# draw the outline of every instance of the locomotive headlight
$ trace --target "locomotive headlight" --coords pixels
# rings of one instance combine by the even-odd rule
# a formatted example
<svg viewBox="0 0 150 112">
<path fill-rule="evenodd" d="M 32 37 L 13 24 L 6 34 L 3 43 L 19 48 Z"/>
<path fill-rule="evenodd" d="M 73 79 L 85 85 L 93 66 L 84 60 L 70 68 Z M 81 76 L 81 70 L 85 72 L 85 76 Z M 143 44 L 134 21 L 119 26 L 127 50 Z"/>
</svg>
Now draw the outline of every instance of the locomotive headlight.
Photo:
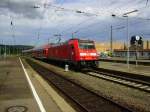
<svg viewBox="0 0 150 112">
<path fill-rule="evenodd" d="M 88 54 L 84 53 L 80 53 L 80 56 L 86 56 Z"/>
<path fill-rule="evenodd" d="M 95 53 L 90 53 L 91 56 L 97 56 L 97 54 Z"/>
</svg>

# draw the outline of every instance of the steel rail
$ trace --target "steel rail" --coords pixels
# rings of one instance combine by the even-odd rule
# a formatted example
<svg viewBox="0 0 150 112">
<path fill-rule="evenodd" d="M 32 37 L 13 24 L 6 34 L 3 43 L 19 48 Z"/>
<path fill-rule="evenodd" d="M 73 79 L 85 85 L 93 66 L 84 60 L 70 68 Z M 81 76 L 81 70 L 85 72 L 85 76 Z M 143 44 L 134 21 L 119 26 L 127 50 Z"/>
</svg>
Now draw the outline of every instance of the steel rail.
<svg viewBox="0 0 150 112">
<path fill-rule="evenodd" d="M 105 112 L 105 109 L 111 111 L 113 111 L 109 109 L 109 108 L 110 107 L 122 112 L 131 112 L 131 109 L 128 108 L 111 100 L 101 96 L 82 86 L 66 78 L 59 74 L 57 74 L 47 68 L 43 67 L 43 66 L 38 64 L 34 62 L 31 62 L 31 60 L 27 60 L 27 61 L 33 68 L 36 71 L 41 75 L 50 83 L 59 90 L 66 96 L 82 108 L 82 110 L 86 111 L 87 112 L 103 112 L 102 108 L 104 109 Z M 102 105 L 105 106 L 103 107 L 99 107 Z M 106 107 L 108 107 L 108 108 L 103 108 Z"/>
<path fill-rule="evenodd" d="M 117 71 L 109 70 L 107 72 L 107 69 L 104 69 L 104 72 L 103 69 L 96 68 L 94 69 L 89 69 L 85 71 L 81 71 L 86 74 L 94 77 L 103 79 L 109 81 L 120 84 L 125 86 L 130 87 L 143 91 L 150 93 L 150 84 L 147 79 L 145 80 L 144 80 L 146 76 L 141 76 L 141 75 L 139 76 L 138 74 L 134 74 L 133 76 L 129 73 Z M 143 77 L 143 79 L 140 78 Z"/>
</svg>

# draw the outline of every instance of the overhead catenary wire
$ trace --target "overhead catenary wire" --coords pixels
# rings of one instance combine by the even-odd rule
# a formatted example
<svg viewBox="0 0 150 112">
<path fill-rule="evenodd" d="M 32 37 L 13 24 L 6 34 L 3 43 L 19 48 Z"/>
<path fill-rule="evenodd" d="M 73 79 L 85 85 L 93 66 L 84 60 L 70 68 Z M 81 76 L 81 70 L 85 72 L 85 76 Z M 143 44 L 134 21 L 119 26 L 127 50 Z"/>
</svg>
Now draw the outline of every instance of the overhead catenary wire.
<svg viewBox="0 0 150 112">
<path fill-rule="evenodd" d="M 80 29 L 79 27 L 78 31 Z M 138 23 L 133 23 L 136 24 Z M 68 27 L 68 29 L 67 32 L 69 29 Z M 132 25 L 133 25 L 133 24 L 132 23 Z M 82 28 L 81 27 L 81 29 L 82 29 Z M 86 29 L 87 29 L 87 28 L 86 27 Z M 119 29 L 120 29 L 120 28 L 119 27 Z"/>
<path fill-rule="evenodd" d="M 93 20 L 93 16 L 92 18 L 88 18 L 87 20 L 84 20 L 75 25 L 68 28 L 62 31 L 61 32 L 61 33 L 65 34 L 67 34 L 63 32 L 65 32 L 71 31 L 73 29 L 77 26 L 80 26 L 90 21 L 91 20 Z M 78 29 L 77 28 L 77 30 L 78 30 Z M 70 33 L 71 33 L 72 32 L 70 32 Z"/>
<path fill-rule="evenodd" d="M 64 8 L 60 6 L 56 6 L 49 4 L 51 5 L 46 5 L 49 6 L 50 6 L 59 10 L 64 11 L 71 11 L 79 13 L 86 13 L 86 12 L 78 10 L 76 10 L 72 9 L 74 10 L 70 9 Z M 70 30 L 69 27 L 68 29 Z M 96 13 L 95 15 L 97 15 Z M 68 30 L 67 29 L 67 31 L 68 31 Z"/>
<path fill-rule="evenodd" d="M 80 26 L 90 21 L 91 20 L 93 20 L 93 17 L 91 17 L 87 19 L 80 22 L 79 23 L 72 26 L 64 30 L 57 34 L 62 34 L 61 35 L 61 37 L 62 39 L 64 35 L 65 37 L 65 34 L 71 34 L 73 30 L 76 26 Z M 49 39 L 48 37 L 47 41 Z M 68 33 L 66 33 L 67 31 Z M 58 33 L 54 33 L 56 34 Z M 53 34 L 52 36 L 54 36 Z M 64 20 L 63 19 L 63 21 L 64 21 Z M 58 25 L 57 26 L 58 28 Z M 68 31 L 69 31 L 70 32 L 68 32 Z"/>
<path fill-rule="evenodd" d="M 87 16 L 99 16 L 96 14 L 87 12 L 75 9 L 64 8 L 64 7 L 54 5 L 50 4 L 47 4 L 47 6 L 51 7 L 56 8 L 57 11 L 68 11 L 77 13 L 81 14 L 79 13 L 84 14 Z"/>
<path fill-rule="evenodd" d="M 98 11 L 100 12 L 91 13 L 89 12 L 76 9 L 71 9 L 63 7 L 61 6 L 63 5 L 59 6 L 51 4 L 47 4 L 47 6 L 55 8 L 59 11 L 69 11 L 82 14 L 87 14 L 89 17 L 89 15 L 92 16 L 101 16 L 102 15 L 107 13 L 106 12 L 110 15 L 112 14 L 112 11 L 107 10 L 107 12 L 105 9 L 105 11 L 101 9 L 101 10 Z M 147 7 L 144 6 L 137 9 L 141 10 L 149 7 L 150 7 L 150 6 L 145 6 Z M 147 0 L 147 4 L 148 2 L 148 0 Z M 135 8 L 135 10 L 136 10 L 136 9 Z M 104 12 L 105 12 L 105 13 L 104 13 Z"/>
<path fill-rule="evenodd" d="M 150 0 L 146 0 L 146 7 L 148 5 L 148 1 Z"/>
<path fill-rule="evenodd" d="M 79 11 L 79 13 L 83 13 L 85 12 L 77 10 L 67 9 L 62 7 L 56 6 L 54 6 L 50 4 L 49 6 L 54 7 L 61 10 L 70 11 L 74 11 L 78 12 Z M 69 27 L 68 29 L 70 30 Z M 97 15 L 96 13 L 95 15 Z M 67 31 L 68 31 L 68 30 L 67 29 Z"/>
<path fill-rule="evenodd" d="M 72 28 L 73 30 L 75 26 L 81 26 L 83 24 L 87 23 L 88 21 L 93 19 L 93 15 L 92 18 L 88 18 L 87 20 L 82 21 L 77 24 L 66 29 L 60 32 L 62 33 L 59 34 L 64 34 L 65 31 L 67 31 L 67 32 L 72 30 Z M 66 34 L 66 33 L 65 32 L 65 34 Z"/>
<path fill-rule="evenodd" d="M 124 29 L 126 26 L 122 25 L 121 23 L 120 25 L 115 25 L 116 28 L 114 28 L 113 30 L 120 30 L 120 29 Z M 108 30 L 106 30 L 105 31 L 104 30 L 100 32 L 92 33 L 89 35 L 89 34 L 88 35 L 84 35 L 84 36 L 89 36 L 94 34 L 100 34 L 100 35 L 105 33 L 108 32 Z M 142 22 L 135 22 L 130 24 L 130 26 L 132 26 L 136 24 L 137 25 L 137 24 L 141 24 Z M 149 20 L 149 19 L 144 19 L 144 20 Z M 87 30 L 87 28 L 83 30 Z M 88 29 L 91 28 L 90 26 Z M 140 17 L 139 19 L 141 19 Z M 143 19 L 143 18 L 142 19 Z M 92 28 L 93 28 L 93 27 Z"/>
<path fill-rule="evenodd" d="M 106 29 L 102 30 L 99 32 L 94 33 L 96 32 L 92 33 L 89 34 L 91 35 L 88 34 L 84 35 L 84 37 L 93 35 L 93 34 L 97 34 L 101 35 L 106 33 L 106 32 L 110 32 Z M 120 30 L 125 28 L 125 26 L 123 26 L 117 25 L 120 26 L 113 29 L 114 30 Z M 108 33 L 108 34 L 109 34 L 110 33 Z"/>
<path fill-rule="evenodd" d="M 13 53 L 11 54 L 15 54 L 16 50 L 15 52 L 16 39 L 15 28 L 15 20 L 13 19 L 15 19 L 9 12 L 10 23 L 10 27 L 12 40 L 12 45 L 14 45 L 13 49 L 12 50 L 11 52 L 9 47 L 8 50 L 9 51 L 4 51 L 7 52 L 10 54 Z M 13 9 L 11 5 L 10 0 L 8 0 L 8 7 L 11 11 Z M 7 50 L 7 48 L 5 49 Z"/>
<path fill-rule="evenodd" d="M 90 28 L 94 28 L 92 26 L 96 25 L 100 22 L 95 22 L 97 23 L 93 23 L 89 25 L 81 27 L 75 30 L 80 33 L 81 30 L 84 31 L 82 30 L 86 31 L 90 29 Z M 118 30 L 123 29 L 127 26 L 125 26 L 121 24 L 119 25 L 112 26 L 115 27 L 113 30 Z M 97 32 L 96 34 L 100 33 L 101 34 L 104 32 L 109 31 L 107 30 L 105 31 Z M 64 33 L 66 34 L 70 34 L 70 32 L 68 33 Z M 68 28 L 67 31 L 69 30 L 70 31 Z M 92 34 L 93 34 L 93 33 L 92 32 Z M 87 34 L 87 36 L 88 36 L 88 35 Z"/>
<path fill-rule="evenodd" d="M 49 34 L 51 35 L 47 38 L 49 44 L 50 39 L 54 39 L 54 35 L 57 34 L 57 33 L 53 34 Z M 63 19 L 61 19 L 58 21 L 57 22 L 61 23 L 61 24 L 65 22 L 65 20 Z M 56 27 L 52 29 L 58 28 L 60 24 L 58 24 L 55 26 Z M 56 15 L 57 13 L 59 12 L 55 10 L 54 11 Z M 45 7 L 47 7 L 47 4 L 45 4 Z M 61 39 L 62 37 L 62 35 L 60 34 L 58 35 L 61 35 Z M 61 6 L 63 5 L 62 3 Z M 55 20 L 56 20 L 56 19 L 55 18 Z M 55 40 L 56 40 L 56 39 L 55 38 Z"/>
<path fill-rule="evenodd" d="M 15 36 L 16 38 L 15 34 L 15 30 L 14 22 L 13 20 L 13 24 L 11 20 L 11 28 L 12 32 L 13 44 L 16 45 L 16 39 Z"/>
<path fill-rule="evenodd" d="M 149 18 L 147 19 L 139 17 L 137 17 L 135 18 L 146 20 L 150 20 Z M 142 7 L 139 9 L 144 9 L 146 7 Z M 118 19 L 122 19 L 124 18 L 120 18 Z M 124 26 L 123 26 L 124 28 L 126 27 Z M 138 23 L 133 23 L 136 24 Z M 126 20 L 125 18 L 124 20 Z M 133 25 L 133 24 L 132 23 L 132 25 Z"/>
<path fill-rule="evenodd" d="M 95 34 L 102 34 L 108 32 L 108 30 L 102 30 L 102 31 L 94 33 L 92 33 L 89 35 L 89 34 L 87 35 L 83 35 L 86 36 L 90 36 L 90 35 Z M 117 26 L 116 24 L 117 27 L 112 30 L 118 30 L 126 28 L 126 26 L 122 25 L 123 26 L 119 25 Z M 134 25 L 142 24 L 142 22 L 133 22 L 135 23 L 131 23 L 130 26 L 130 27 Z M 85 30 L 87 30 L 86 28 Z M 118 26 L 119 26 L 119 27 L 118 28 Z"/>
<path fill-rule="evenodd" d="M 44 7 L 52 7 L 58 9 L 60 9 L 60 11 L 72 11 L 78 13 L 88 13 L 93 15 L 97 15 L 99 13 L 93 13 L 85 12 L 80 10 L 74 9 L 70 9 L 62 7 L 62 3 L 61 6 L 54 5 L 50 3 L 49 5 L 48 3 L 44 5 L 46 6 Z M 101 10 L 101 14 L 103 14 L 103 12 L 105 11 Z M 111 14 L 113 13 L 109 11 L 106 12 L 109 12 Z M 100 14 L 99 16 L 101 16 Z M 142 6 L 142 8 L 143 8 L 143 7 Z"/>
<path fill-rule="evenodd" d="M 37 32 L 37 40 L 35 42 L 34 46 L 37 46 L 39 43 L 40 38 L 40 34 L 42 30 L 43 26 L 42 28 L 43 21 L 41 22 L 40 22 L 38 31 Z M 43 17 L 47 9 L 46 4 L 47 4 L 47 0 L 45 0 L 45 4 L 44 2 L 43 7 L 44 9 L 42 13 L 43 15 Z M 37 6 L 37 8 L 38 8 L 38 7 Z"/>
<path fill-rule="evenodd" d="M 14 46 L 16 43 L 15 31 L 15 27 L 14 20 L 16 18 L 12 18 L 14 17 L 10 15 L 12 14 L 9 14 L 10 20 L 11 33 L 13 41 Z M 10 2 L 10 0 L 8 0 L 8 6 L 10 9 L 11 11 L 12 8 Z"/>
<path fill-rule="evenodd" d="M 35 42 L 34 46 L 37 46 L 39 42 L 41 34 L 42 28 L 43 30 L 42 24 L 43 26 L 43 22 L 44 20 L 41 22 L 40 23 L 39 28 L 37 32 L 37 40 Z M 45 0 L 44 4 L 42 4 L 44 9 L 42 13 L 42 14 L 46 14 L 45 13 L 48 7 L 47 6 L 48 1 L 46 0 Z M 38 6 L 37 6 L 33 6 L 33 8 L 42 8 Z M 48 39 L 49 41 L 49 38 Z"/>
<path fill-rule="evenodd" d="M 61 6 L 63 5 L 59 6 L 51 4 L 47 4 L 48 7 L 52 7 L 57 9 L 59 11 L 68 11 L 78 13 L 87 15 L 86 14 L 88 15 L 86 16 L 100 16 L 104 14 L 106 14 L 106 12 L 110 15 L 112 14 L 112 11 L 107 10 L 107 12 L 105 9 L 105 12 L 102 8 L 101 11 L 99 8 L 99 11 L 94 13 L 89 12 L 81 10 L 75 9 L 71 9 L 63 7 Z M 142 9 L 149 7 L 150 6 L 144 7 L 146 6 L 143 7 L 137 8 L 141 10 Z"/>
<path fill-rule="evenodd" d="M 39 42 L 40 36 L 41 35 L 41 32 L 43 27 L 42 27 L 42 24 L 41 27 L 38 29 L 38 33 L 37 34 L 38 35 L 38 40 L 37 41 Z M 15 39 L 15 32 L 14 31 L 15 31 L 15 28 L 14 25 L 11 26 L 13 30 L 12 31 L 13 31 L 12 36 Z M 13 25 L 15 23 L 14 20 L 12 20 Z M 14 43 L 15 43 L 15 40 L 14 40 Z M 81 30 L 82 30 L 82 27 Z M 147 0 L 148 1 L 148 0 Z M 82 24 L 81 24 L 82 25 Z M 68 29 L 69 29 L 69 28 Z M 79 28 L 80 29 L 80 28 Z M 14 34 L 13 34 L 14 33 Z"/>
<path fill-rule="evenodd" d="M 98 22 L 90 24 L 86 26 L 84 26 L 82 27 L 77 29 L 76 32 L 82 33 L 80 32 L 86 31 L 94 27 L 91 27 L 100 23 Z M 121 24 L 113 26 L 114 27 L 116 27 L 112 30 L 119 30 L 125 28 L 125 26 Z M 100 33 L 102 32 L 98 32 L 95 34 Z M 67 34 L 69 34 L 68 32 Z M 103 33 L 103 30 L 102 31 Z M 108 31 L 108 30 L 107 29 L 107 31 Z"/>
<path fill-rule="evenodd" d="M 47 6 L 53 7 L 57 9 L 61 9 L 62 11 L 73 11 L 73 12 L 78 12 L 79 13 L 80 11 L 79 10 L 75 10 L 75 9 L 68 9 L 61 7 L 62 6 L 62 3 L 61 6 L 54 6 L 55 5 L 47 4 Z M 85 22 L 84 21 L 86 22 L 91 19 L 85 20 L 78 24 L 77 25 L 80 25 Z M 68 29 L 70 30 L 70 29 L 72 29 L 73 27 L 70 27 L 66 29 L 68 31 Z M 61 33 L 64 32 L 65 30 L 64 30 Z M 76 26 L 76 25 L 75 26 Z"/>
</svg>

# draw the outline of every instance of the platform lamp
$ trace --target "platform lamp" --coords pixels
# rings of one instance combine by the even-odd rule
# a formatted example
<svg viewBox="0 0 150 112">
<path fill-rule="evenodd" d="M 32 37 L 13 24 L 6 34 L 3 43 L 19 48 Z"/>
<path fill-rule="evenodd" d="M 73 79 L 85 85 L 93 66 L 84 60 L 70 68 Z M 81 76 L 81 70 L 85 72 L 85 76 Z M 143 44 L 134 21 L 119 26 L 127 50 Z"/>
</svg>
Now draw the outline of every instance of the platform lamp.
<svg viewBox="0 0 150 112">
<path fill-rule="evenodd" d="M 128 15 L 135 12 L 138 12 L 138 10 L 134 10 L 132 11 L 127 12 L 121 15 L 123 16 L 121 17 L 125 17 L 127 21 L 127 65 L 128 69 L 130 68 L 129 61 L 131 60 L 129 59 L 130 57 L 129 45 L 129 19 Z M 113 17 L 116 17 L 116 15 L 114 14 L 110 15 Z M 119 16 L 118 15 L 118 17 L 119 17 Z"/>
</svg>

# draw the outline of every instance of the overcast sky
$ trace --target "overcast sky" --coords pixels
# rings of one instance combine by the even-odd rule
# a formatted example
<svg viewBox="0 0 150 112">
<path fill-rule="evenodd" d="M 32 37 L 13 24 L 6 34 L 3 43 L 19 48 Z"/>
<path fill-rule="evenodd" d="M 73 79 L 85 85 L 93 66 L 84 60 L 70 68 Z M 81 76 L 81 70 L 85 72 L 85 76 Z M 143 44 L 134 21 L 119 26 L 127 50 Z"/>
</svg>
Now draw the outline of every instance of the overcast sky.
<svg viewBox="0 0 150 112">
<path fill-rule="evenodd" d="M 129 17 L 129 36 L 136 35 L 140 35 L 144 37 L 144 40 L 150 40 L 150 20 L 144 20 L 146 19 L 150 19 L 150 5 L 149 1 L 146 6 L 147 0 L 0 0 L 0 43 L 1 43 L 14 44 L 35 45 L 37 46 L 48 42 L 48 38 L 50 42 L 56 42 L 57 38 L 53 36 L 56 34 L 61 34 L 62 41 L 69 39 L 73 31 L 77 33 L 74 33 L 74 37 L 89 39 L 92 39 L 99 42 L 109 42 L 110 38 L 110 26 L 113 25 L 113 40 L 119 42 L 126 42 L 127 36 L 126 29 L 127 19 L 124 17 L 122 17 L 123 14 L 134 10 L 138 10 L 139 11 L 128 15 Z M 116 17 L 111 17 L 112 13 L 116 15 Z M 81 11 L 86 13 L 77 13 L 77 11 Z M 34 6 L 39 7 L 34 9 Z"/>
</svg>

